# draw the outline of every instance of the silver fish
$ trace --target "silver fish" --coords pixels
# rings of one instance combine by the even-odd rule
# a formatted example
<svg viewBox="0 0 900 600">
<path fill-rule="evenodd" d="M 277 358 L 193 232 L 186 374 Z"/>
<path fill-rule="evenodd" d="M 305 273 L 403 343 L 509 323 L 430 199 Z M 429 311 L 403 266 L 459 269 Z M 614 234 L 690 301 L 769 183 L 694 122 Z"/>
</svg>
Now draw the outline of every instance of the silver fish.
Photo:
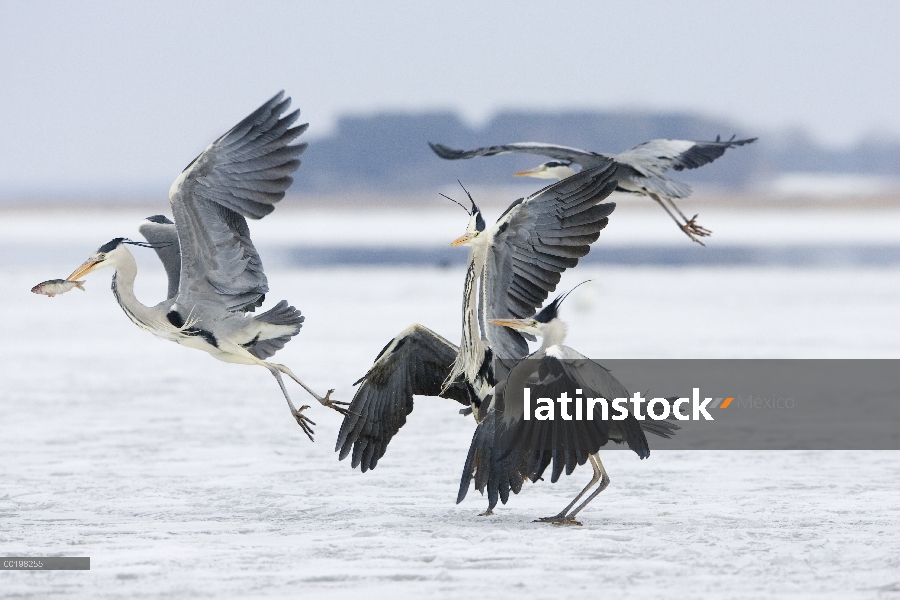
<svg viewBox="0 0 900 600">
<path fill-rule="evenodd" d="M 35 286 L 31 290 L 32 293 L 45 295 L 49 297 L 65 293 L 76 287 L 84 292 L 82 285 L 85 281 L 72 281 L 61 279 L 53 279 L 41 283 Z"/>
</svg>

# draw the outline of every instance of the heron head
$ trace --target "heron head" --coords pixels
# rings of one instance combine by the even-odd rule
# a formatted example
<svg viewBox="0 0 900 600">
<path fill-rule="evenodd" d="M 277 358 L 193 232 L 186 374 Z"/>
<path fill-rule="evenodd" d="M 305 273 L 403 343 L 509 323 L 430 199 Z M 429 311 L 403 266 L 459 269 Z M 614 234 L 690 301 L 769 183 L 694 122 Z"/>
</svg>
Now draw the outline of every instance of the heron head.
<svg viewBox="0 0 900 600">
<path fill-rule="evenodd" d="M 488 320 L 491 324 L 510 328 L 542 339 L 541 347 L 545 348 L 550 346 L 562 344 L 567 334 L 567 326 L 558 316 L 558 304 L 556 300 L 533 317 L 521 319 L 496 319 Z"/>
<path fill-rule="evenodd" d="M 471 209 L 466 209 L 470 215 L 470 219 L 465 233 L 452 242 L 450 246 L 469 245 L 486 229 L 486 224 L 483 218 L 480 210 L 475 203 L 471 195 L 468 191 L 464 188 L 471 204 Z"/>
<path fill-rule="evenodd" d="M 456 239 L 451 244 L 451 246 L 466 245 L 470 245 L 485 229 L 485 223 L 481 214 L 476 207 L 471 217 L 465 233 Z"/>
<path fill-rule="evenodd" d="M 559 310 L 562 303 L 572 291 L 591 280 L 587 280 L 579 284 L 570 290 L 558 296 L 540 311 L 532 317 L 521 319 L 492 319 L 488 322 L 494 325 L 508 327 L 529 334 L 543 338 L 545 346 L 557 344 L 561 344 L 566 334 L 566 325 L 559 317 Z"/>
<path fill-rule="evenodd" d="M 117 256 L 123 252 L 127 252 L 122 244 L 127 242 L 125 238 L 115 238 L 101 246 L 80 266 L 66 279 L 71 280 L 75 280 L 88 274 L 89 273 L 102 268 L 114 266 Z"/>
<path fill-rule="evenodd" d="M 492 319 L 487 322 L 493 325 L 507 327 L 528 334 L 535 336 L 543 336 L 543 327 L 544 323 L 539 322 L 535 317 L 520 319 Z"/>
<path fill-rule="evenodd" d="M 555 160 L 546 162 L 533 169 L 518 172 L 513 175 L 516 177 L 529 177 L 547 179 L 563 179 L 571 176 L 575 174 L 570 161 Z"/>
</svg>

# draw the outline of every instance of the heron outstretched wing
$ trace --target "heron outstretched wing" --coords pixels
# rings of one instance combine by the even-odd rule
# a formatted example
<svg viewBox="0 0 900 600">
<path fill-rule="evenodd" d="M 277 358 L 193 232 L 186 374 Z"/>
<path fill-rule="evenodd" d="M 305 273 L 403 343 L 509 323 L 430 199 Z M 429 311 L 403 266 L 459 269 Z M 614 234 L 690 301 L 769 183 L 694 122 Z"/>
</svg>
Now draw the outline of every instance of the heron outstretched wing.
<svg viewBox="0 0 900 600">
<path fill-rule="evenodd" d="M 458 380 L 443 390 L 443 383 L 449 373 L 458 351 L 456 346 L 422 325 L 412 325 L 399 334 L 383 349 L 366 375 L 358 381 L 359 387 L 344 419 L 337 439 L 336 448 L 340 459 L 344 459 L 352 452 L 352 467 L 360 466 L 363 472 L 375 467 L 391 439 L 406 422 L 406 417 L 413 411 L 413 395 L 442 396 L 469 406 L 471 402 L 469 386 Z"/>
<path fill-rule="evenodd" d="M 173 222 L 163 215 L 154 215 L 146 218 L 139 227 L 139 231 L 142 235 L 152 246 L 162 263 L 167 274 L 168 284 L 167 299 L 174 298 L 177 294 L 180 278 L 181 260 L 177 229 Z"/>
<path fill-rule="evenodd" d="M 473 481 L 475 489 L 484 494 L 486 489 L 489 503 L 487 511 L 492 511 L 498 501 L 507 502 L 511 491 L 516 494 L 520 493 L 522 485 L 531 473 L 526 471 L 529 462 L 524 460 L 523 452 L 497 447 L 495 443 L 497 420 L 497 413 L 490 409 L 483 420 L 478 424 L 471 443 L 463 469 L 457 500 L 457 504 L 464 500 Z"/>
<path fill-rule="evenodd" d="M 270 213 L 293 181 L 290 175 L 301 165 L 297 157 L 306 149 L 306 144 L 289 144 L 307 129 L 307 124 L 291 127 L 298 117 L 298 110 L 281 117 L 291 101 L 280 92 L 212 144 L 187 167 L 169 190 L 181 251 L 181 267 L 177 302 L 187 304 L 216 301 L 229 311 L 250 310 L 260 305 L 268 288 L 261 261 L 251 241 L 245 217 L 258 219 Z"/>
<path fill-rule="evenodd" d="M 583 419 L 575 419 L 575 410 L 569 405 L 569 420 L 559 414 L 551 420 L 523 419 L 522 390 L 527 379 L 533 403 L 537 398 L 551 398 L 554 402 L 565 392 L 572 398 L 580 390 L 580 398 L 604 398 L 611 402 L 617 398 L 629 398 L 627 390 L 608 370 L 569 347 L 558 345 L 556 355 L 522 361 L 512 370 L 505 386 L 497 392 L 499 419 L 495 445 L 521 456 L 522 463 L 518 468 L 534 480 L 538 479 L 552 462 L 551 482 L 556 482 L 563 471 L 568 475 L 610 441 L 624 443 L 642 458 L 648 458 L 650 451 L 641 423 L 630 412 L 624 420 L 602 419 L 600 407 L 593 405 L 592 419 L 587 418 L 588 407 L 585 400 Z"/>
<path fill-rule="evenodd" d="M 428 143 L 438 157 L 450 160 L 465 159 L 482 156 L 491 156 L 506 153 L 522 153 L 539 155 L 579 164 L 584 170 L 605 164 L 609 156 L 566 146 L 531 142 L 516 143 L 478 148 L 470 150 L 457 150 L 441 144 Z"/>
<path fill-rule="evenodd" d="M 662 172 L 672 169 L 678 171 L 698 168 L 714 161 L 723 155 L 727 149 L 741 146 L 754 142 L 758 138 L 753 138 L 737 140 L 733 138 L 723 141 L 718 138 L 714 141 L 699 141 L 664 139 L 654 139 L 638 145 L 620 154 L 616 155 L 616 159 L 626 164 L 634 162 L 652 165 Z"/>
<path fill-rule="evenodd" d="M 579 172 L 511 205 L 487 233 L 491 237 L 482 282 L 482 308 L 487 338 L 497 358 L 527 356 L 527 343 L 520 333 L 512 329 L 488 324 L 489 319 L 524 318 L 532 316 L 555 288 L 563 271 L 576 265 L 590 250 L 590 244 L 597 240 L 615 207 L 614 203 L 598 204 L 616 188 L 617 164 L 607 158 L 602 165 Z"/>
<path fill-rule="evenodd" d="M 727 149 L 755 142 L 756 138 L 720 141 L 717 137 L 717 141 L 698 141 L 663 139 L 650 140 L 615 156 L 616 161 L 622 165 L 624 177 L 638 184 L 648 192 L 672 198 L 685 198 L 691 194 L 691 186 L 667 178 L 663 175 L 672 168 L 677 171 L 698 168 L 712 162 L 724 154 Z"/>
</svg>

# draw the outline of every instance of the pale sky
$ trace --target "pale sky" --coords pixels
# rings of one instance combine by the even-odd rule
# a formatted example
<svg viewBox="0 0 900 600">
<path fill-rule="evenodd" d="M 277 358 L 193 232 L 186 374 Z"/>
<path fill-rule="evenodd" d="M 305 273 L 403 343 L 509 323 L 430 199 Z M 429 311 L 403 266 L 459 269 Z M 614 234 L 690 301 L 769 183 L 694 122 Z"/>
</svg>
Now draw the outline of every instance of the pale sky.
<svg viewBox="0 0 900 600">
<path fill-rule="evenodd" d="M 0 17 L 0 103 L 4 114 L 0 150 L 0 190 L 123 189 L 169 182 L 201 149 L 281 88 L 285 89 L 310 123 L 310 138 L 327 134 L 339 115 L 390 110 L 454 110 L 471 122 L 482 122 L 501 109 L 619 109 L 685 111 L 730 119 L 762 134 L 788 127 L 805 128 L 815 139 L 830 145 L 847 145 L 869 137 L 900 138 L 900 1 L 771 1 L 497 2 L 458 0 L 451 2 L 276 2 L 94 1 L 89 3 L 4 0 Z"/>
</svg>

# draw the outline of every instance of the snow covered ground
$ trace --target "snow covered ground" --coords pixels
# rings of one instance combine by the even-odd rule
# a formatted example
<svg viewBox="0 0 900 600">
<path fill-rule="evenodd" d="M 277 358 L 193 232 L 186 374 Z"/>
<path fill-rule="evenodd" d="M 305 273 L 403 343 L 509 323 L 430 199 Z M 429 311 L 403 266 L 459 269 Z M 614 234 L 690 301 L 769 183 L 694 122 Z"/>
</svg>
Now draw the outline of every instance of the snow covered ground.
<svg viewBox="0 0 900 600">
<path fill-rule="evenodd" d="M 115 304 L 106 273 L 89 276 L 86 291 L 49 299 L 28 293 L 40 280 L 65 276 L 100 244 L 117 235 L 134 235 L 138 213 L 4 213 L 0 217 L 10 228 L 0 265 L 0 287 L 5 307 L 0 333 L 0 555 L 90 555 L 90 572 L 1 572 L 0 598 L 326 597 L 330 598 L 487 597 L 581 598 L 623 593 L 635 598 L 900 598 L 900 452 L 655 452 L 646 462 L 627 452 L 604 453 L 612 484 L 582 515 L 584 527 L 559 528 L 531 522 L 560 510 L 590 477 L 583 468 L 556 484 L 528 485 L 492 518 L 478 517 L 487 502 L 473 491 L 461 505 L 453 504 L 473 425 L 450 400 L 423 398 L 375 470 L 361 475 L 332 452 L 340 415 L 313 405 L 318 441 L 310 444 L 290 416 L 276 384 L 264 369 L 219 363 L 202 353 L 160 341 L 134 327 Z M 631 268 L 586 265 L 566 274 L 561 289 L 593 277 L 564 307 L 572 346 L 591 356 L 615 358 L 900 358 L 900 268 Z M 319 391 L 334 387 L 343 400 L 385 342 L 413 321 L 457 340 L 462 270 L 453 268 L 296 268 L 270 267 L 270 301 L 287 298 L 309 316 L 301 334 L 276 356 Z M 809 243 L 895 242 L 898 211 L 864 212 L 855 219 L 814 212 L 769 219 L 726 214 L 746 243 L 769 243 L 796 228 Z M 326 230 L 336 230 L 334 214 L 289 212 L 252 225 L 259 247 L 296 242 L 290 232 L 323 244 Z M 411 224 L 397 211 L 398 222 L 357 213 L 341 231 L 350 240 L 378 243 L 378 233 Z M 414 222 L 424 244 L 457 236 L 466 223 L 460 210 L 451 226 L 421 214 Z M 150 255 L 139 259 L 138 298 L 155 303 L 166 284 Z M 659 215 L 670 244 L 690 244 Z M 308 402 L 299 386 L 292 386 L 294 400 Z M 747 233 L 749 222 L 761 224 L 756 237 Z M 17 245 L 39 253 L 9 251 Z"/>
</svg>

